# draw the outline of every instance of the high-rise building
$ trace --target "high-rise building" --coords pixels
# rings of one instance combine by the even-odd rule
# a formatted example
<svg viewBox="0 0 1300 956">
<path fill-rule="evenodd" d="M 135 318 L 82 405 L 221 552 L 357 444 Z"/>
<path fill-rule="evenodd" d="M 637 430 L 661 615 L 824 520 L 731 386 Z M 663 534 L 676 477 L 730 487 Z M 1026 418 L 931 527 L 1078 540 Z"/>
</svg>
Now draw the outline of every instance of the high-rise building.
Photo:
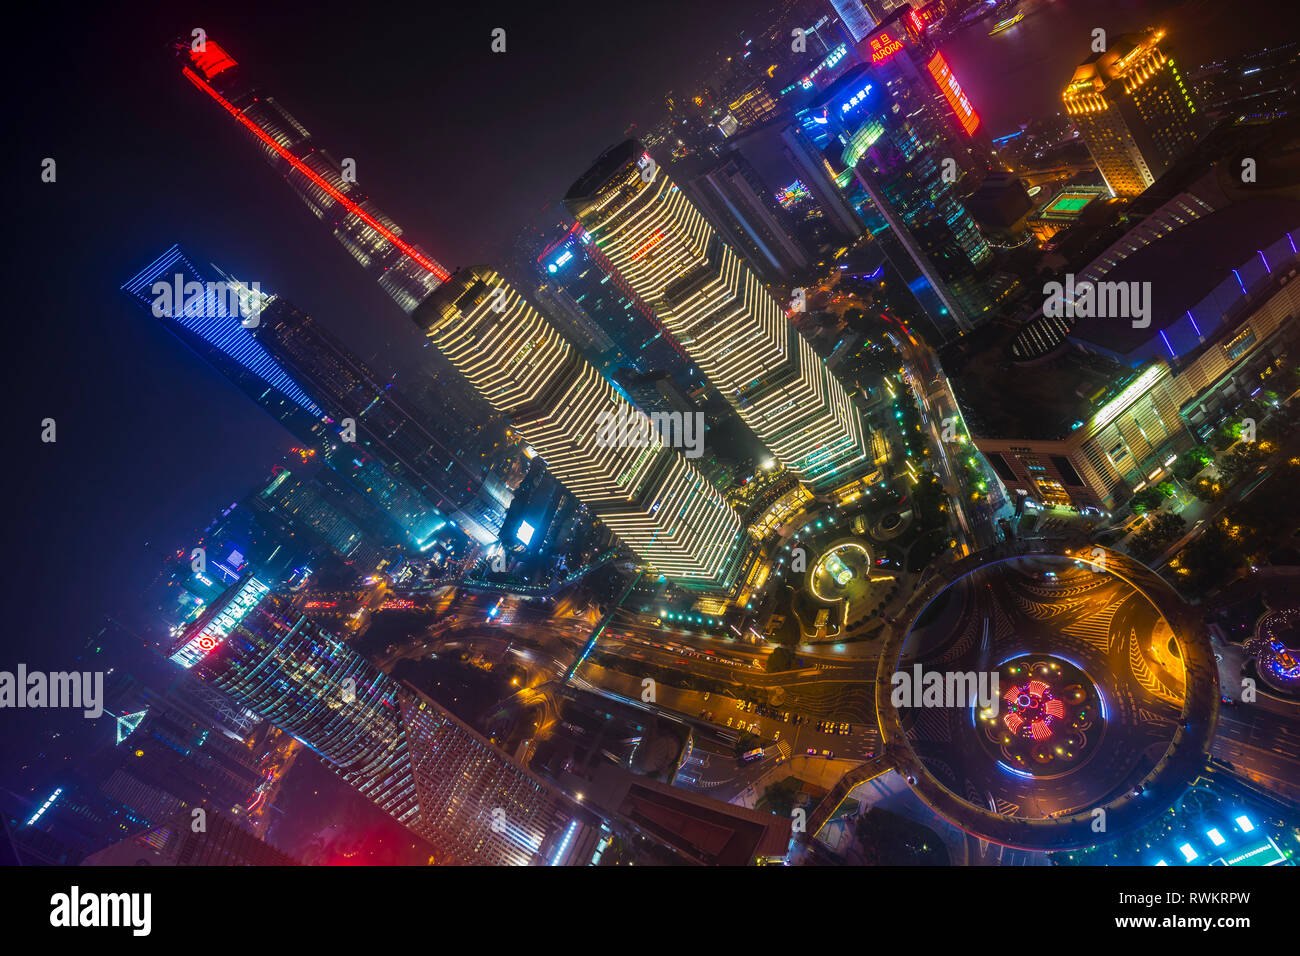
<svg viewBox="0 0 1300 956">
<path fill-rule="evenodd" d="M 234 587 L 178 638 L 171 660 L 193 669 L 220 691 L 302 741 L 350 786 L 437 848 L 442 863 L 521 866 L 542 863 L 566 851 L 565 835 L 585 814 L 558 791 L 517 764 L 441 706 L 376 669 L 342 641 L 293 608 L 292 602 L 250 576 Z"/>
<path fill-rule="evenodd" d="M 1206 132 L 1206 122 L 1173 58 L 1161 47 L 1164 31 L 1150 30 L 1113 37 L 1103 53 L 1094 53 L 1077 68 L 1063 94 L 1066 109 L 1114 196 L 1132 197 L 1141 194 Z"/>
<path fill-rule="evenodd" d="M 801 177 L 796 182 L 807 191 L 816 204 L 821 219 L 827 223 L 832 237 L 844 241 L 851 241 L 863 236 L 864 223 L 842 193 L 835 177 L 836 171 L 830 167 L 820 149 L 799 123 L 792 123 L 782 129 L 780 136 L 787 156 Z"/>
<path fill-rule="evenodd" d="M 956 192 L 958 159 L 942 147 L 947 135 L 929 101 L 902 80 L 886 80 L 876 67 L 859 66 L 845 74 L 799 117 L 808 140 L 820 144 L 825 153 L 833 153 L 845 175 L 845 183 L 853 182 L 866 194 L 862 201 L 888 225 L 891 236 L 901 245 L 937 298 L 917 295 L 924 307 L 934 301 L 930 317 L 942 335 L 970 329 L 991 304 L 984 280 L 993 253 Z M 913 100 L 911 108 L 897 107 L 900 99 Z M 901 47 L 890 56 L 905 57 Z"/>
<path fill-rule="evenodd" d="M 376 570 L 382 559 L 381 550 L 363 530 L 359 519 L 347 509 L 337 495 L 309 477 L 296 477 L 289 469 L 281 469 L 253 500 L 254 508 L 278 515 L 290 526 L 303 530 L 341 560 L 354 565 L 360 573 L 367 574 Z"/>
<path fill-rule="evenodd" d="M 486 435 L 456 435 L 416 411 L 413 403 L 400 389 L 376 375 L 362 360 L 289 302 L 229 277 L 215 267 L 206 267 L 175 245 L 121 287 L 295 436 L 317 459 L 341 475 L 394 523 L 397 540 L 420 547 L 449 518 L 480 544 L 496 540 L 511 494 L 496 475 Z M 354 441 L 344 440 L 345 421 L 351 421 Z"/>
<path fill-rule="evenodd" d="M 649 566 L 689 587 L 729 588 L 744 547 L 739 518 L 689 460 L 669 444 L 685 435 L 664 436 L 632 405 L 537 311 L 489 267 L 474 267 L 460 270 L 413 315 L 436 346 L 498 412 L 504 414 L 561 483 Z"/>
<path fill-rule="evenodd" d="M 695 201 L 724 233 L 729 244 L 743 254 L 750 265 L 766 280 L 774 283 L 787 282 L 809 266 L 808 258 L 789 236 L 790 230 L 778 219 L 776 202 L 752 165 L 739 152 L 732 152 L 692 181 L 688 187 Z"/>
<path fill-rule="evenodd" d="M 723 241 L 704 216 L 634 139 L 607 150 L 570 190 L 564 202 L 621 275 L 652 308 L 705 375 L 782 465 L 818 489 L 832 488 L 851 479 L 871 464 L 864 427 L 849 395 L 787 318 L 786 312 L 734 250 Z"/>
<path fill-rule="evenodd" d="M 830 0 L 831 4 L 843 25 L 850 33 L 855 43 L 862 41 L 876 24 L 877 20 L 864 6 L 863 0 Z"/>
<path fill-rule="evenodd" d="M 745 88 L 728 105 L 729 115 L 735 119 L 738 128 L 743 128 L 759 124 L 776 114 L 779 108 L 777 103 L 762 81 L 745 84 Z"/>
<path fill-rule="evenodd" d="M 562 332 L 582 350 L 607 377 L 621 368 L 632 368 L 642 372 L 661 370 L 671 373 L 685 388 L 700 384 L 686 353 L 663 328 L 653 311 L 640 299 L 576 222 L 547 244 L 535 261 L 544 282 L 537 295 L 549 318 L 560 324 Z"/>
<path fill-rule="evenodd" d="M 208 813 L 203 828 L 196 830 L 189 812 L 173 814 L 170 819 L 92 854 L 83 861 L 84 866 L 297 866 L 298 861 L 271 846 L 267 842 L 244 829 L 237 822 L 219 813 Z"/>
<path fill-rule="evenodd" d="M 421 504 L 406 489 L 413 488 L 482 544 L 494 540 L 510 502 L 510 492 L 497 472 L 499 464 L 489 442 L 493 432 L 500 432 L 499 422 L 470 432 L 452 431 L 452 424 L 422 413 L 415 400 L 392 381 L 386 381 L 308 315 L 285 304 L 273 303 L 264 313 L 256 334 L 333 419 L 354 418 L 357 429 L 357 443 L 379 467 L 365 469 L 370 495 L 392 514 L 405 507 L 411 515 L 399 523 L 422 541 L 436 522 L 422 521 Z"/>
<path fill-rule="evenodd" d="M 411 312 L 449 273 L 414 244 L 402 240 L 402 230 L 357 189 L 355 170 L 316 146 L 309 133 L 275 98 L 267 95 L 246 78 L 241 67 L 223 48 L 210 39 L 191 42 L 188 38 L 177 41 L 175 47 L 185 78 L 225 110 L 251 135 L 265 156 L 319 220 L 332 225 L 335 237 L 406 313 Z"/>
<path fill-rule="evenodd" d="M 1011 493 L 1045 504 L 1118 510 L 1138 492 L 1167 480 L 1178 455 L 1209 438 L 1239 405 L 1265 388 L 1282 388 L 1291 358 L 1300 348 L 1300 290 L 1291 274 L 1299 267 L 1300 203 L 1275 198 L 1250 200 L 1213 213 L 1144 248 L 1105 277 L 1114 289 L 1142 281 L 1151 283 L 1145 324 L 1113 319 L 1114 312 L 1074 318 L 1068 328 L 1068 344 L 1051 363 L 1022 367 L 1009 377 L 1004 362 L 971 361 L 954 382 L 973 441 Z"/>
</svg>

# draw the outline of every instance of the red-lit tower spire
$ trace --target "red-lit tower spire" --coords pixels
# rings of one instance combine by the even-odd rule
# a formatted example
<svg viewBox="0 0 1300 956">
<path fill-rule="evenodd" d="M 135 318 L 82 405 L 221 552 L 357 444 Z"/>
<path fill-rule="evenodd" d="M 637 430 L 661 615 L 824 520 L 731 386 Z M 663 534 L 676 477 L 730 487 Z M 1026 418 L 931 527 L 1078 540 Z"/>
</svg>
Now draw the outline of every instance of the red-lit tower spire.
<svg viewBox="0 0 1300 956">
<path fill-rule="evenodd" d="M 227 111 L 253 136 L 270 162 L 276 167 L 317 217 L 332 225 L 334 236 L 363 267 L 373 273 L 381 286 L 408 314 L 449 276 L 448 271 L 416 246 L 401 239 L 402 229 L 382 212 L 345 177 L 342 164 L 314 144 L 308 131 L 271 97 L 263 95 L 243 77 L 237 63 L 220 45 L 206 39 L 199 51 L 188 41 L 177 41 L 176 50 L 183 63 L 182 72 L 187 79 Z"/>
</svg>

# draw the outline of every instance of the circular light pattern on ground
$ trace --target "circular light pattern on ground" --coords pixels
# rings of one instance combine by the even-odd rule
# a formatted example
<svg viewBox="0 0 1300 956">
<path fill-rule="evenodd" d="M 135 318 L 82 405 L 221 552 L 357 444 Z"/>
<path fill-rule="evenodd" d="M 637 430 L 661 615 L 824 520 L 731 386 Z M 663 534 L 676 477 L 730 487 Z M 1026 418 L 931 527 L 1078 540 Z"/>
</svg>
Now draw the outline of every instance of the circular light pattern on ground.
<svg viewBox="0 0 1300 956">
<path fill-rule="evenodd" d="M 854 580 L 859 578 L 865 580 L 869 577 L 872 566 L 871 552 L 865 544 L 855 541 L 836 544 L 823 553 L 811 573 L 810 586 L 814 595 L 824 602 L 835 602 L 850 594 Z"/>
<path fill-rule="evenodd" d="M 1153 603 L 1124 579 L 1067 557 L 1038 556 L 1013 559 L 980 567 L 938 592 L 904 638 L 896 669 L 964 676 L 983 681 L 980 701 L 973 706 L 936 706 L 931 702 L 896 708 L 910 748 L 929 775 L 952 795 L 978 809 L 1033 822 L 1085 811 L 1137 786 L 1150 773 L 1178 731 L 1184 690 L 1183 662 L 1171 629 Z M 996 710 L 985 705 L 996 697 Z"/>
<path fill-rule="evenodd" d="M 1267 684 L 1277 691 L 1293 696 L 1300 696 L 1300 608 L 1288 608 L 1269 612 L 1260 622 L 1257 629 L 1258 639 L 1256 654 L 1256 668 Z"/>
<path fill-rule="evenodd" d="M 1004 662 L 998 670 L 999 701 L 997 709 L 981 711 L 978 716 L 985 749 L 1011 771 L 1046 777 L 1066 772 L 1080 764 L 1094 751 L 1104 732 L 1104 721 L 1095 686 L 1083 671 L 1066 661 L 1043 655 L 1026 655 Z"/>
</svg>

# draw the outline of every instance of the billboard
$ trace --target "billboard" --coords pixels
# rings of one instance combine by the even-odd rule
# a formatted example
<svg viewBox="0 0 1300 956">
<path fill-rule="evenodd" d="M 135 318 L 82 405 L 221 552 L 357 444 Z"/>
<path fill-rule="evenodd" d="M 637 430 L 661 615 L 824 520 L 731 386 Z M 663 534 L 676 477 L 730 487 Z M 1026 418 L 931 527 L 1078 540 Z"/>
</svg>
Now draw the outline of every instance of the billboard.
<svg viewBox="0 0 1300 956">
<path fill-rule="evenodd" d="M 191 668 L 208 654 L 221 645 L 234 627 L 251 611 L 256 607 L 270 590 L 268 586 L 251 577 L 242 586 L 234 590 L 234 594 L 220 609 L 213 612 L 197 630 L 191 630 L 189 638 L 171 655 L 171 660 L 187 669 Z"/>
<path fill-rule="evenodd" d="M 927 67 L 945 98 L 956 115 L 959 123 L 967 135 L 972 135 L 979 126 L 980 120 L 953 74 L 941 54 L 937 53 L 928 61 Z"/>
</svg>

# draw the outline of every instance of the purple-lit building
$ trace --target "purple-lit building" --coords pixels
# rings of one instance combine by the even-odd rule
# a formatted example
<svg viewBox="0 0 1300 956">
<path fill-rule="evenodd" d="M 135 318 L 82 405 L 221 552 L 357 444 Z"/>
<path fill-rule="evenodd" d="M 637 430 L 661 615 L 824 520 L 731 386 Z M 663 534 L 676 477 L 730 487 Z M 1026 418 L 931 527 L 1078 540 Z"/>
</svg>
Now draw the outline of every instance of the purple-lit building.
<svg viewBox="0 0 1300 956">
<path fill-rule="evenodd" d="M 1300 202 L 1273 199 L 1239 203 L 1198 220 L 1145 247 L 1096 280 L 1086 299 L 1077 285 L 1067 289 L 1053 308 L 1064 310 L 1068 342 L 1037 366 L 1025 366 L 996 396 L 958 386 L 974 441 L 1011 493 L 1048 505 L 1118 509 L 1135 493 L 1165 479 L 1178 455 L 1203 440 L 1242 402 L 1258 395 L 1293 362 L 1300 345 L 1300 252 Z M 1051 385 L 1038 393 L 1058 396 L 1026 412 L 1028 391 L 1039 381 Z M 988 407 L 1020 403 L 1012 419 L 995 420 Z"/>
</svg>

